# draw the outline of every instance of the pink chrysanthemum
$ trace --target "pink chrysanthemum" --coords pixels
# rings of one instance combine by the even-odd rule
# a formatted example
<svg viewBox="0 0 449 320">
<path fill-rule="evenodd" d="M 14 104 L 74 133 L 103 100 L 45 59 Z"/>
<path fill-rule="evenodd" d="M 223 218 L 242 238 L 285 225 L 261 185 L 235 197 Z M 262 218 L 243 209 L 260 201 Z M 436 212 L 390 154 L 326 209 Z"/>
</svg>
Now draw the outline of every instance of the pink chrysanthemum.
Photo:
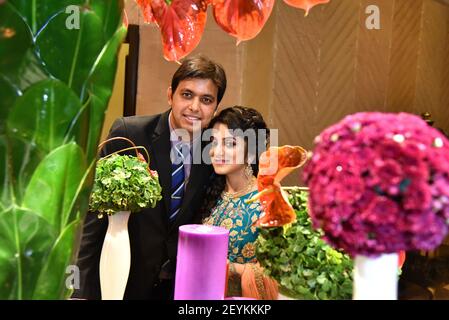
<svg viewBox="0 0 449 320">
<path fill-rule="evenodd" d="M 448 231 L 449 217 L 449 141 L 441 132 L 429 126 L 417 116 L 405 113 L 395 114 L 370 112 L 351 115 L 325 130 L 316 139 L 316 145 L 312 158 L 305 167 L 304 178 L 310 189 L 310 213 L 315 227 L 323 229 L 327 241 L 335 247 L 343 249 L 353 256 L 358 254 L 370 256 L 402 250 L 429 250 L 439 245 Z"/>
</svg>

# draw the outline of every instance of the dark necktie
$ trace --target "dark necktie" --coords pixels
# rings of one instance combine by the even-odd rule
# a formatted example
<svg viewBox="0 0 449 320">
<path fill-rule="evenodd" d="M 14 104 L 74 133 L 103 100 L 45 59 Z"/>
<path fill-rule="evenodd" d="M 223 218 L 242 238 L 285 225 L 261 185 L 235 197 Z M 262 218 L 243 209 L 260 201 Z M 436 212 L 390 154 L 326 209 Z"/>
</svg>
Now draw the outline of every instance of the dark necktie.
<svg viewBox="0 0 449 320">
<path fill-rule="evenodd" d="M 185 158 L 182 152 L 182 145 L 183 144 L 179 143 L 174 146 L 174 156 L 172 159 L 172 165 L 171 188 L 171 203 L 169 220 L 174 221 L 176 217 L 180 210 L 184 193 L 185 177 L 184 166 L 184 162 Z"/>
</svg>

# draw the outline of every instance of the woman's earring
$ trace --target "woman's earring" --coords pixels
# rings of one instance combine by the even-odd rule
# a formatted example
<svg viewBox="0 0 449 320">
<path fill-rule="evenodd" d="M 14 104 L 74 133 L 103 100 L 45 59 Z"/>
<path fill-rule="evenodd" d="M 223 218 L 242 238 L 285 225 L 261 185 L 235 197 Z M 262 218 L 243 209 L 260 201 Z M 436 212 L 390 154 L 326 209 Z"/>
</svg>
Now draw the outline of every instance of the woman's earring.
<svg viewBox="0 0 449 320">
<path fill-rule="evenodd" d="M 253 169 L 252 168 L 250 164 L 246 164 L 248 165 L 245 167 L 244 173 L 246 177 L 248 180 L 252 178 L 254 175 Z"/>
</svg>

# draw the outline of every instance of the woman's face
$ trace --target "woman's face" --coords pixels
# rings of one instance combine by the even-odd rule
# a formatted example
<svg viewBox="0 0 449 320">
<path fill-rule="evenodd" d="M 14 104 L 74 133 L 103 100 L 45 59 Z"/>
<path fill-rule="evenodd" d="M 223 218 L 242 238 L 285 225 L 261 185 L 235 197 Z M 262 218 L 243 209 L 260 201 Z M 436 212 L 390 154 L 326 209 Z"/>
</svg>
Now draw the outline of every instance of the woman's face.
<svg viewBox="0 0 449 320">
<path fill-rule="evenodd" d="M 238 172 L 239 171 L 243 171 L 246 166 L 246 151 L 244 138 L 240 136 L 234 136 L 225 124 L 218 123 L 214 125 L 211 140 L 212 140 L 210 152 L 209 152 L 212 162 L 213 167 L 216 173 L 221 175 L 225 175 Z"/>
</svg>

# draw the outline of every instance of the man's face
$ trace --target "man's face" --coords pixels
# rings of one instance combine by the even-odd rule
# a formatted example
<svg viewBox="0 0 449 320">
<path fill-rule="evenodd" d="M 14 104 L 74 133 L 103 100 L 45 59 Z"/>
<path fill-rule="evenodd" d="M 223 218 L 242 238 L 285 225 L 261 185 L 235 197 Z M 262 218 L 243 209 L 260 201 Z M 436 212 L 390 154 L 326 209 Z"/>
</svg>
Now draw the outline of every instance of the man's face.
<svg viewBox="0 0 449 320">
<path fill-rule="evenodd" d="M 207 127 L 213 116 L 216 110 L 218 102 L 217 97 L 218 89 L 211 79 L 187 79 L 179 82 L 175 92 L 172 92 L 171 86 L 168 90 L 168 102 L 172 109 L 172 125 L 174 129 L 185 129 L 191 134 L 193 134 L 194 128 L 203 128 Z"/>
</svg>

